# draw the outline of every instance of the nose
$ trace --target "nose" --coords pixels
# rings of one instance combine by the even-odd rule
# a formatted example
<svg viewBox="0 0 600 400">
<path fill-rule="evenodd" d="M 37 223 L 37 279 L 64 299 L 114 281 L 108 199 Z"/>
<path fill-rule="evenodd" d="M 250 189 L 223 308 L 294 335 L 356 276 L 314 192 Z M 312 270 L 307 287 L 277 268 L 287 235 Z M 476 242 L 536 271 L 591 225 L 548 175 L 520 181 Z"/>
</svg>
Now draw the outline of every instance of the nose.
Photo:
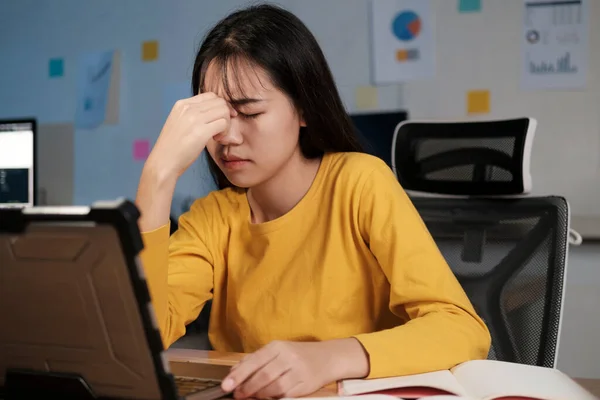
<svg viewBox="0 0 600 400">
<path fill-rule="evenodd" d="M 237 118 L 231 118 L 229 128 L 228 130 L 214 137 L 216 141 L 223 146 L 238 145 L 243 144 L 243 137 L 241 133 L 239 122 Z"/>
</svg>

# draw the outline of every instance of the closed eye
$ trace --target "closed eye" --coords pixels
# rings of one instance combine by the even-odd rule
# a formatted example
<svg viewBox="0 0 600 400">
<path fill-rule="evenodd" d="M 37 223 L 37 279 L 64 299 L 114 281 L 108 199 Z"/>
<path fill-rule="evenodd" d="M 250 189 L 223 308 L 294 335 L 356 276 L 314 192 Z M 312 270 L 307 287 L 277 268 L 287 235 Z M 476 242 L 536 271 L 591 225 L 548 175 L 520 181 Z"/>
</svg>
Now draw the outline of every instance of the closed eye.
<svg viewBox="0 0 600 400">
<path fill-rule="evenodd" d="M 243 118 L 248 119 L 252 119 L 256 118 L 263 113 L 246 114 L 238 111 L 238 114 Z"/>
</svg>

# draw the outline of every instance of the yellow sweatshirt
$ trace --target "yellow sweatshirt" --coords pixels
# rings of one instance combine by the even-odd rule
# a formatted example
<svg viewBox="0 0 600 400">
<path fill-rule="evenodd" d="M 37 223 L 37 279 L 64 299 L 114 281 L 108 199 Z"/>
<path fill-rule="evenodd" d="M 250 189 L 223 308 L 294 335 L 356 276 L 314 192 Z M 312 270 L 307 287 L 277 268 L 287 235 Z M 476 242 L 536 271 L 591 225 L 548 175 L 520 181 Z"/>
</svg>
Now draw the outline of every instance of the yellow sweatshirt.
<svg viewBox="0 0 600 400">
<path fill-rule="evenodd" d="M 186 325 L 196 319 L 206 301 L 213 299 L 208 337 L 216 351 L 253 352 L 273 340 L 316 341 L 354 336 L 362 343 L 370 358 L 370 378 L 417 373 L 449 368 L 463 361 L 486 357 L 490 346 L 490 335 L 439 251 L 415 209 L 388 166 L 375 157 L 356 153 L 333 153 L 324 156 L 316 177 L 307 194 L 290 212 L 275 220 L 258 224 L 250 223 L 250 210 L 245 193 L 228 189 L 214 192 L 196 202 L 179 220 L 179 229 L 170 239 L 168 225 L 143 234 L 145 244 L 142 259 L 165 347 L 169 346 L 185 333 Z"/>
</svg>

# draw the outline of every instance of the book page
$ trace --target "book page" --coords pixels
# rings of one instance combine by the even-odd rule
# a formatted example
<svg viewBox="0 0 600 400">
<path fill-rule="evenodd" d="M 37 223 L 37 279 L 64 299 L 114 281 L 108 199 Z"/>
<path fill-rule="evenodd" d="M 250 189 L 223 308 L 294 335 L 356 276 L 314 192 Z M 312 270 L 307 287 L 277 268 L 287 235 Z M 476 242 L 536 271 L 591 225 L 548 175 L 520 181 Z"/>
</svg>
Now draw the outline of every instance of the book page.
<svg viewBox="0 0 600 400">
<path fill-rule="evenodd" d="M 396 398 L 391 396 L 381 395 L 357 395 L 359 396 L 337 397 L 310 397 L 310 400 L 333 400 L 331 399 L 340 400 L 399 400 Z M 297 400 L 297 398 L 285 398 L 285 397 L 280 400 Z"/>
<path fill-rule="evenodd" d="M 417 399 L 420 400 L 479 400 L 474 398 L 468 397 L 450 395 L 434 395 L 436 396 L 421 397 Z M 521 399 L 515 399 L 518 400 L 523 400 Z"/>
<path fill-rule="evenodd" d="M 461 364 L 451 370 L 455 377 L 471 396 L 483 400 L 490 400 L 514 397 L 539 400 L 596 400 L 592 395 L 560 371 L 554 369 L 521 364 L 504 362 L 492 360 L 475 360 Z"/>
<path fill-rule="evenodd" d="M 399 389 L 411 389 L 412 393 L 417 389 L 424 391 L 423 395 L 441 394 L 444 392 L 451 394 L 463 396 L 466 394 L 464 388 L 459 384 L 454 376 L 448 370 L 406 376 L 375 379 L 364 379 L 344 380 L 340 385 L 340 395 L 350 395 L 383 392 L 387 394 L 391 394 L 393 389 L 394 396 L 405 397 Z M 432 393 L 430 389 L 438 389 L 441 393 Z"/>
</svg>

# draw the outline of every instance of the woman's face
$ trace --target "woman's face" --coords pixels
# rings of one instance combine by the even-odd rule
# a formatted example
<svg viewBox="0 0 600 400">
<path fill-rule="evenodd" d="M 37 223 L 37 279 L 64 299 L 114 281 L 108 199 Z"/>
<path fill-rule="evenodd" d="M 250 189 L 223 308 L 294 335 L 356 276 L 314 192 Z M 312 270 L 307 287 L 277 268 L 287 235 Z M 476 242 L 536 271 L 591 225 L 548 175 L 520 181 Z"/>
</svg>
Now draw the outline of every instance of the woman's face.
<svg viewBox="0 0 600 400">
<path fill-rule="evenodd" d="M 273 86 L 270 78 L 265 71 L 248 63 L 239 63 L 235 65 L 236 76 L 227 75 L 229 91 L 225 90 L 221 70 L 212 62 L 207 69 L 205 80 L 205 91 L 214 93 L 228 101 L 237 112 L 233 112 L 229 130 L 212 138 L 207 145 L 208 152 L 221 170 L 233 185 L 244 188 L 255 187 L 275 176 L 292 158 L 301 154 L 299 146 L 299 128 L 304 125 L 290 99 L 281 91 Z M 231 99 L 227 96 L 226 92 L 231 92 Z"/>
</svg>

